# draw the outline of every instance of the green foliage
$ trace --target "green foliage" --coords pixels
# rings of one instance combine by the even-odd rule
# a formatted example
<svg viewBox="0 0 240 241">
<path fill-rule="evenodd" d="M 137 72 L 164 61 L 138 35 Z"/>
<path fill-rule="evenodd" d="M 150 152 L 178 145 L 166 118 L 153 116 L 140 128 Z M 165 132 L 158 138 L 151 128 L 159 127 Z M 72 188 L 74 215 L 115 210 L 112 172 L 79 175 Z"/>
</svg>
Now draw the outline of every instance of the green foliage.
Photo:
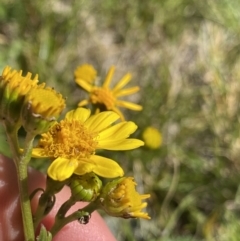
<svg viewBox="0 0 240 241">
<path fill-rule="evenodd" d="M 98 1 L 32 1 L 26 0 L 19 2 L 3 0 L 0 9 L 0 70 L 7 64 L 15 68 L 39 74 L 40 80 L 48 83 L 66 96 L 68 108 L 74 108 L 85 95 L 74 83 L 73 72 L 77 66 L 86 62 L 94 65 L 102 79 L 106 72 L 110 65 L 117 65 L 116 80 L 126 72 L 133 73 L 133 85 L 140 85 L 141 93 L 132 97 L 134 101 L 143 105 L 143 112 L 124 111 L 128 120 L 134 120 L 139 127 L 139 137 L 146 126 L 150 125 L 159 129 L 163 136 L 163 146 L 158 150 L 150 151 L 146 147 L 128 154 L 114 154 L 129 175 L 133 174 L 138 184 L 139 191 L 151 194 L 148 209 L 152 221 L 138 220 L 117 220 L 109 223 L 118 240 L 185 241 L 199 241 L 204 240 L 233 241 L 238 240 L 239 234 L 238 195 L 240 164 L 239 160 L 240 148 L 240 105 L 240 75 L 239 14 L 240 2 L 236 0 L 212 0 L 208 1 L 186 0 L 114 1 L 110 0 Z M 0 142 L 1 152 L 7 155 L 5 137 L 1 133 Z M 33 159 L 32 164 L 43 171 L 49 163 L 42 161 L 35 164 Z M 233 207 L 236 212 L 230 211 L 229 204 Z"/>
</svg>

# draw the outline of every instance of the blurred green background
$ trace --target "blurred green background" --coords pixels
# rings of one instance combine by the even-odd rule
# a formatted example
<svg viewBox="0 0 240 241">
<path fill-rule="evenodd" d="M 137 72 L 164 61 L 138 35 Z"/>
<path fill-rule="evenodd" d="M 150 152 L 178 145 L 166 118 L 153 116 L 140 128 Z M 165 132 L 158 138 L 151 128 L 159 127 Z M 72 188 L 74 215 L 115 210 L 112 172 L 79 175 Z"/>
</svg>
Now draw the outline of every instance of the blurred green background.
<svg viewBox="0 0 240 241">
<path fill-rule="evenodd" d="M 139 193 L 151 193 L 147 210 L 152 218 L 150 221 L 142 220 L 128 220 L 104 217 L 118 241 L 147 241 L 238 241 L 240 236 L 240 162 L 239 158 L 240 148 L 240 102 L 240 0 L 147 0 L 116 1 L 112 0 L 78 1 L 43 0 L 39 1 L 24 0 L 20 1 L 2 0 L 0 7 L 0 71 L 7 65 L 16 69 L 22 69 L 24 73 L 31 72 L 40 76 L 40 80 L 55 88 L 67 97 L 68 110 L 76 107 L 78 102 L 86 95 L 75 83 L 73 73 L 77 66 L 84 63 L 91 63 L 98 71 L 98 75 L 103 79 L 110 65 L 116 65 L 117 69 L 114 78 L 115 82 L 127 72 L 131 72 L 134 76 L 130 86 L 139 85 L 141 92 L 127 99 L 143 105 L 144 110 L 140 112 L 124 111 L 126 118 L 135 121 L 139 128 L 135 136 L 140 137 L 143 130 L 149 125 L 159 129 L 163 137 L 163 144 L 158 150 L 143 148 L 124 153 L 110 153 L 124 168 L 127 175 L 133 175 L 137 181 Z M 0 152 L 9 155 L 4 133 L 1 128 L 0 143 Z M 34 159 L 31 164 L 43 171 L 47 163 Z"/>
</svg>

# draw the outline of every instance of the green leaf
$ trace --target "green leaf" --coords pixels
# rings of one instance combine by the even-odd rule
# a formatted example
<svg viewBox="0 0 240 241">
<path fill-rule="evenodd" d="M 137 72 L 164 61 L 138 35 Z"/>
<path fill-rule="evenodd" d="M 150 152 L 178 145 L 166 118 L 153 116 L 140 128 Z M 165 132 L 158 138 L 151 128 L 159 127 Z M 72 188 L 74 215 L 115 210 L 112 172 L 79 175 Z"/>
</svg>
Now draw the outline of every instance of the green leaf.
<svg viewBox="0 0 240 241">
<path fill-rule="evenodd" d="M 46 229 L 42 224 L 39 236 L 37 237 L 37 241 L 51 241 L 52 239 L 52 234 L 46 230 Z"/>
</svg>

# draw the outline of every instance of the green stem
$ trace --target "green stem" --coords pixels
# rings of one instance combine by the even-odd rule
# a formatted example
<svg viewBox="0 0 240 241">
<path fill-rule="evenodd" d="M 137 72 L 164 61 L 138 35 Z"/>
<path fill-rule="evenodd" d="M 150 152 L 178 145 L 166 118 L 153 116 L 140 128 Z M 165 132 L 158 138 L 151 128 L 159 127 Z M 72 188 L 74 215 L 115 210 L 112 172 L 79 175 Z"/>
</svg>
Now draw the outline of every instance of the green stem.
<svg viewBox="0 0 240 241">
<path fill-rule="evenodd" d="M 52 208 L 55 202 L 55 196 L 50 194 L 47 192 L 43 192 L 39 199 L 38 207 L 33 219 L 34 225 L 34 230 L 36 230 L 44 216 L 46 216 Z"/>
<path fill-rule="evenodd" d="M 58 211 L 57 215 L 56 213 L 56 218 L 59 219 L 60 219 L 64 218 L 67 212 L 76 202 L 72 197 L 72 195 L 69 200 L 68 200 L 64 203 L 62 205 Z"/>
<path fill-rule="evenodd" d="M 21 160 L 27 165 L 31 159 L 32 150 L 33 146 L 33 142 L 35 137 L 36 136 L 29 133 L 27 133 L 25 141 L 24 150 L 23 154 L 21 156 Z"/>
<path fill-rule="evenodd" d="M 45 216 L 50 212 L 53 207 L 55 203 L 55 194 L 59 192 L 64 186 L 66 184 L 67 180 L 66 180 L 62 182 L 56 181 L 52 179 L 49 177 L 47 177 L 46 186 L 46 190 L 44 191 L 43 189 L 43 192 L 39 199 L 38 206 L 33 218 L 34 223 L 34 227 L 35 231 L 36 229 L 40 223 L 44 216 Z"/>
<path fill-rule="evenodd" d="M 20 199 L 22 215 L 24 229 L 25 239 L 28 241 L 33 241 L 34 239 L 34 231 L 33 226 L 32 215 L 29 197 L 28 192 L 28 178 L 27 165 L 23 162 L 25 161 L 20 161 L 18 165 L 15 166 L 17 166 L 18 178 L 19 189 L 20 195 Z"/>
<path fill-rule="evenodd" d="M 5 126 L 8 140 L 11 150 L 12 150 L 13 158 L 17 171 L 18 182 L 20 199 L 20 203 L 21 207 L 23 224 L 25 239 L 27 241 L 34 241 L 35 238 L 33 226 L 32 215 L 29 197 L 28 190 L 28 178 L 27 165 L 31 157 L 31 153 L 33 142 L 34 137 L 29 135 L 28 134 L 26 138 L 25 149 L 23 155 L 20 154 L 19 149 L 17 135 L 18 129 L 14 129 L 10 128 L 7 126 Z"/>
<path fill-rule="evenodd" d="M 53 226 L 50 231 L 53 238 L 57 233 L 58 231 L 70 222 L 78 220 L 83 217 L 88 216 L 90 217 L 91 213 L 97 209 L 96 206 L 97 205 L 93 202 L 91 203 L 90 203 L 85 207 L 73 213 L 66 217 L 64 217 L 61 215 L 56 215 L 55 222 Z M 69 206 L 70 202 L 69 204 L 68 201 L 64 203 L 65 207 L 64 209 Z"/>
</svg>

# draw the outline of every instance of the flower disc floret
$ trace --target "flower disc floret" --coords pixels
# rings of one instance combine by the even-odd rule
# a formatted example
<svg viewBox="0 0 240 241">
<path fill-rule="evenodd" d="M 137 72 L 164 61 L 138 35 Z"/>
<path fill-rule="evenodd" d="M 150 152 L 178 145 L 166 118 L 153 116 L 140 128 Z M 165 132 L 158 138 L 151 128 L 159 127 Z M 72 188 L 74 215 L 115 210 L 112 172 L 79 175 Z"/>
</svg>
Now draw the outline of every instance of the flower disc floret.
<svg viewBox="0 0 240 241">
<path fill-rule="evenodd" d="M 115 105 L 116 98 L 115 98 L 113 94 L 109 89 L 105 88 L 94 87 L 90 95 L 90 100 L 93 104 L 97 104 L 104 105 L 108 111 L 114 109 Z"/>
<path fill-rule="evenodd" d="M 59 157 L 70 158 L 74 158 L 78 159 L 83 158 L 83 159 L 88 158 L 92 155 L 94 155 L 98 143 L 96 139 L 97 139 L 97 133 L 92 132 L 85 127 L 84 124 L 76 120 L 67 120 L 65 119 L 54 125 L 48 133 L 42 134 L 42 137 L 39 143 L 39 147 L 43 147 L 45 155 L 51 156 L 55 158 Z"/>
<path fill-rule="evenodd" d="M 115 150 L 127 150 L 134 149 L 144 144 L 143 142 L 137 139 L 131 139 L 127 137 L 136 130 L 137 126 L 132 122 L 123 122 L 113 125 L 114 122 L 120 118 L 116 113 L 109 111 L 101 112 L 101 113 L 90 116 L 90 110 L 82 108 L 78 108 L 67 113 L 64 120 L 54 124 L 47 133 L 42 134 L 41 138 L 37 147 L 32 150 L 33 157 L 49 157 L 54 160 L 48 169 L 48 174 L 52 179 L 62 181 L 70 177 L 74 173 L 78 175 L 83 175 L 87 173 L 92 172 L 100 176 L 110 178 L 118 177 L 123 175 L 123 169 L 113 160 L 95 154 L 98 149 Z"/>
</svg>

